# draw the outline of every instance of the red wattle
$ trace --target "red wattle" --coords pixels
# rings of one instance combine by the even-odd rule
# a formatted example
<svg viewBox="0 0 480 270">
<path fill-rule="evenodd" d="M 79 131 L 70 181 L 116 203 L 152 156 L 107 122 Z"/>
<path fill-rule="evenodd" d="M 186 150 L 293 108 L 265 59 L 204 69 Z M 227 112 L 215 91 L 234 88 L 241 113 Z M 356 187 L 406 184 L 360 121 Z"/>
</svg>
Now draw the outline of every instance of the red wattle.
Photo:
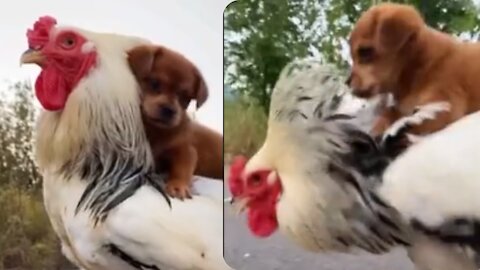
<svg viewBox="0 0 480 270">
<path fill-rule="evenodd" d="M 279 225 L 277 217 L 277 203 L 282 191 L 282 188 L 279 177 L 273 184 L 269 186 L 268 192 L 261 194 L 259 194 L 257 198 L 249 202 L 248 207 L 247 220 L 248 218 L 248 226 L 251 231 L 255 236 L 260 237 L 267 237 L 274 233 L 278 229 Z M 263 176 L 264 179 L 269 176 Z"/>
<path fill-rule="evenodd" d="M 278 222 L 274 211 L 270 211 L 270 214 L 264 211 L 258 210 L 250 209 L 247 216 L 248 222 L 248 226 L 254 235 L 261 238 L 268 237 L 276 231 L 278 227 Z"/>
<path fill-rule="evenodd" d="M 35 82 L 35 91 L 37 98 L 44 109 L 51 111 L 56 111 L 61 110 L 65 107 L 69 94 L 68 86 L 63 77 L 53 70 L 49 70 L 49 68 L 45 68 L 47 69 L 41 71 Z"/>
</svg>

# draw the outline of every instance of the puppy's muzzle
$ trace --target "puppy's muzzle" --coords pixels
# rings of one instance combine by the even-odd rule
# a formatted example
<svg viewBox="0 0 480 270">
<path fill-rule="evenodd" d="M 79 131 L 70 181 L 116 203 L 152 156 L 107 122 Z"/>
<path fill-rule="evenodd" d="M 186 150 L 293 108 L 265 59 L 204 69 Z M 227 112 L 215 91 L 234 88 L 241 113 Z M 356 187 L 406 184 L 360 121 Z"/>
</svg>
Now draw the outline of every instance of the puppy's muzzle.
<svg viewBox="0 0 480 270">
<path fill-rule="evenodd" d="M 160 106 L 158 109 L 158 115 L 161 120 L 167 122 L 171 121 L 176 115 L 176 110 L 173 108 L 169 106 Z"/>
</svg>

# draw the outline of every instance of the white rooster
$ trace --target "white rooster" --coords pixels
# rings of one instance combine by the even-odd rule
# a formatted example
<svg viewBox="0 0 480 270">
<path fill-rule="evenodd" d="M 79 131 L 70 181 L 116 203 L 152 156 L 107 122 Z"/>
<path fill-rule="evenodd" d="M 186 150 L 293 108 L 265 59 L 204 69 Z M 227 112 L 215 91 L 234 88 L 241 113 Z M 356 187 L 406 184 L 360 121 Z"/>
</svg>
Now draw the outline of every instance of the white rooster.
<svg viewBox="0 0 480 270">
<path fill-rule="evenodd" d="M 41 113 L 36 131 L 36 157 L 43 180 L 44 200 L 47 212 L 53 227 L 61 241 L 64 254 L 81 269 L 96 270 L 166 269 L 171 270 L 219 270 L 230 269 L 223 259 L 223 218 L 222 185 L 219 181 L 197 180 L 194 185 L 197 194 L 190 200 L 182 201 L 167 198 L 153 171 L 153 162 L 141 119 L 137 83 L 129 68 L 126 57 L 128 50 L 137 45 L 150 43 L 139 38 L 103 33 L 96 33 L 73 27 L 57 26 L 54 18 L 46 16 L 39 19 L 27 34 L 30 49 L 21 56 L 21 63 L 36 63 L 42 68 L 35 84 L 36 96 L 45 109 Z"/>
<path fill-rule="evenodd" d="M 386 252 L 397 246 L 408 246 L 416 265 L 422 269 L 476 269 L 472 261 L 456 250 L 449 243 L 468 245 L 474 248 L 479 235 L 477 220 L 480 220 L 480 199 L 476 195 L 480 187 L 480 173 L 476 164 L 480 157 L 480 113 L 470 116 L 440 132 L 421 139 L 393 161 L 367 132 L 375 111 L 375 105 L 353 110 L 345 115 L 342 104 L 348 107 L 351 102 L 341 97 L 352 98 L 336 69 L 310 60 L 292 62 L 284 68 L 272 94 L 267 134 L 264 144 L 249 161 L 240 156 L 232 163 L 229 178 L 230 189 L 236 204 L 247 210 L 249 229 L 258 236 L 267 237 L 278 228 L 300 246 L 313 251 L 329 251 L 352 252 L 359 249 L 378 254 Z M 432 117 L 438 112 L 450 108 L 444 103 L 423 106 L 403 124 L 415 124 L 420 120 Z"/>
</svg>

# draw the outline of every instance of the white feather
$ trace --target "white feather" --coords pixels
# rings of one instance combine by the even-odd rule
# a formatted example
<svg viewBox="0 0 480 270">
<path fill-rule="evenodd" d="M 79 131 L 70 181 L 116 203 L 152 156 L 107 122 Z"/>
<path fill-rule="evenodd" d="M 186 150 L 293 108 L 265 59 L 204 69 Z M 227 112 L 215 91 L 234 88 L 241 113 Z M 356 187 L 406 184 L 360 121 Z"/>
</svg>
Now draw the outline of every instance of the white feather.
<svg viewBox="0 0 480 270">
<path fill-rule="evenodd" d="M 479 197 L 480 185 L 480 171 L 479 167 L 480 153 L 480 113 L 477 112 L 460 119 L 443 130 L 425 137 L 416 144 L 412 146 L 389 166 L 384 175 L 382 185 L 379 189 L 379 193 L 392 205 L 409 220 L 414 218 L 429 226 L 438 226 L 449 219 L 463 217 L 475 218 L 480 219 L 480 201 Z"/>
<path fill-rule="evenodd" d="M 112 211 L 106 221 L 94 227 L 88 212 L 80 212 L 74 215 L 78 201 L 86 186 L 86 182 L 79 179 L 71 179 L 68 183 L 58 177 L 45 175 L 44 193 L 46 208 L 55 230 L 62 241 L 62 248 L 69 259 L 78 266 L 87 269 L 106 269 L 131 270 L 135 269 L 110 254 L 104 245 L 108 243 L 114 243 L 131 256 L 144 263 L 154 265 L 160 269 L 231 269 L 224 261 L 222 256 L 223 246 L 223 203 L 221 197 L 223 186 L 219 181 L 207 179 L 200 179 L 194 182 L 194 189 L 198 194 L 192 200 L 181 201 L 176 199 L 172 200 L 172 208 L 170 209 L 163 198 L 151 186 L 143 186 L 132 196 Z"/>
</svg>

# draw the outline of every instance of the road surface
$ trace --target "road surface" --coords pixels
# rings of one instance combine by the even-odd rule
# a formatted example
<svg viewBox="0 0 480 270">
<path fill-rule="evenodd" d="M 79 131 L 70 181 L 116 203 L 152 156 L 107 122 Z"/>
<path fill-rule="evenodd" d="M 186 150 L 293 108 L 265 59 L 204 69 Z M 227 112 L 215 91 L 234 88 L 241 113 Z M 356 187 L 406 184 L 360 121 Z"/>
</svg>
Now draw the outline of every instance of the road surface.
<svg viewBox="0 0 480 270">
<path fill-rule="evenodd" d="M 256 239 L 248 232 L 245 221 L 243 216 L 235 216 L 227 203 L 224 209 L 225 215 L 224 229 L 225 237 L 225 247 L 224 252 L 225 258 L 229 265 L 237 270 L 350 270 L 414 270 L 413 266 L 407 257 L 405 251 L 400 249 L 383 256 L 363 255 L 325 254 L 316 254 L 301 250 L 285 239 L 282 235 L 278 234 L 266 239 Z M 225 190 L 225 197 L 229 196 L 228 190 Z"/>
</svg>

